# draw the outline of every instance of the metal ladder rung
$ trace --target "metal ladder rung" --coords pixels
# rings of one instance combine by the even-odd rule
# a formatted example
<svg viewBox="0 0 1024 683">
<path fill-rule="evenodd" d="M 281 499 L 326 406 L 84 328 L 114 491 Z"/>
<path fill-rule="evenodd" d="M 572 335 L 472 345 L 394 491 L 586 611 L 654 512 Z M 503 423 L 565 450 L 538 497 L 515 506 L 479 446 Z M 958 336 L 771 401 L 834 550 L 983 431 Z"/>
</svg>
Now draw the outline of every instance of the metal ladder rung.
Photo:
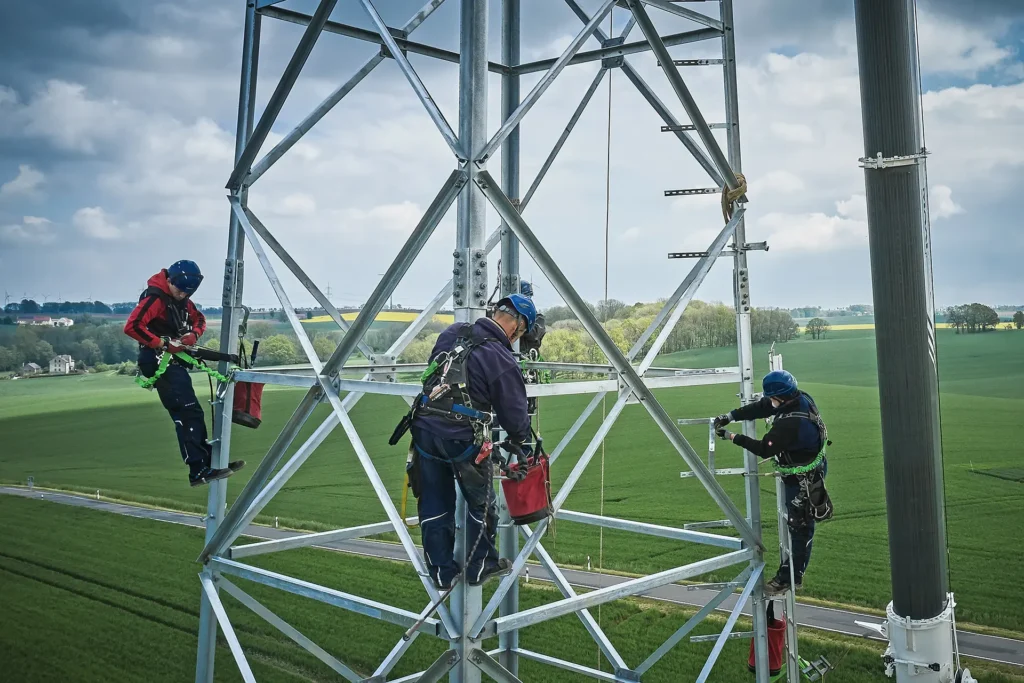
<svg viewBox="0 0 1024 683">
<path fill-rule="evenodd" d="M 716 59 L 684 59 L 672 60 L 673 65 L 678 66 L 698 66 L 721 65 L 725 65 L 725 60 L 720 58 Z M 660 68 L 661 62 L 659 60 L 657 63 Z"/>
<path fill-rule="evenodd" d="M 694 188 L 690 189 L 668 190 L 664 191 L 664 196 L 668 197 L 677 196 L 683 196 L 704 195 L 717 194 L 721 192 L 721 188 L 714 187 L 712 188 Z"/>
<path fill-rule="evenodd" d="M 661 126 L 661 132 L 687 132 L 696 131 L 697 127 L 692 124 L 679 124 L 675 125 L 665 125 Z M 729 127 L 727 123 L 709 123 L 708 126 L 711 129 L 726 129 Z"/>
</svg>

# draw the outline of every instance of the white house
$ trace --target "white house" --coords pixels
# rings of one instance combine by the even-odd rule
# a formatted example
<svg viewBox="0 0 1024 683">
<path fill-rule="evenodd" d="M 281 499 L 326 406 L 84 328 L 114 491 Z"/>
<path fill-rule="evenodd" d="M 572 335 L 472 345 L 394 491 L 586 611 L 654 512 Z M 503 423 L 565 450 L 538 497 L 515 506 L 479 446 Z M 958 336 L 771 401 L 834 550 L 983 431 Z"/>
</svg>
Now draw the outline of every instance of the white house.
<svg viewBox="0 0 1024 683">
<path fill-rule="evenodd" d="M 74 325 L 73 319 L 61 317 L 63 318 L 52 319 L 50 324 L 55 327 L 70 327 Z"/>
<path fill-rule="evenodd" d="M 49 372 L 52 374 L 69 374 L 75 371 L 75 365 L 71 355 L 60 355 L 53 358 L 49 364 Z"/>
</svg>

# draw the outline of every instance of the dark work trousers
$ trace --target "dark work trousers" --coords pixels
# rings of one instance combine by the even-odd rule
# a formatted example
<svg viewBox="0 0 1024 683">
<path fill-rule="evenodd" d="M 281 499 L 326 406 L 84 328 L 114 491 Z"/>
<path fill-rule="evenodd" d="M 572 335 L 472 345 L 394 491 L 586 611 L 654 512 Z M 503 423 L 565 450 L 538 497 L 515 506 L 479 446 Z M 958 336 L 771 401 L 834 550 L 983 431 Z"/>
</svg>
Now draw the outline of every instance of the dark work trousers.
<svg viewBox="0 0 1024 683">
<path fill-rule="evenodd" d="M 790 532 L 792 544 L 792 551 L 794 564 L 793 568 L 795 577 L 802 577 L 805 573 L 810 560 L 815 529 L 815 523 L 812 519 L 806 526 L 795 528 L 790 524 Z M 800 481 L 798 476 L 783 476 L 786 508 L 788 511 L 791 501 L 800 494 Z M 779 572 L 788 583 L 789 577 L 789 564 L 783 563 Z M 827 476 L 827 459 L 823 459 L 821 470 L 822 477 Z"/>
<path fill-rule="evenodd" d="M 195 475 L 211 463 L 211 448 L 207 443 L 207 431 L 204 412 L 195 393 L 190 376 L 185 367 L 172 361 L 154 386 L 164 407 L 168 412 L 175 425 L 181 456 L 190 471 L 190 475 Z M 151 377 L 155 374 L 158 364 L 156 352 L 151 349 L 142 349 L 139 356 L 139 369 L 144 376 Z"/>
<path fill-rule="evenodd" d="M 467 503 L 467 553 L 477 546 L 468 562 L 467 580 L 477 580 L 485 567 L 493 567 L 498 559 L 495 543 L 497 519 L 491 464 L 489 460 L 479 465 L 473 463 L 478 450 L 473 449 L 468 457 L 461 457 L 473 443 L 466 441 L 444 440 L 427 431 L 414 426 L 411 431 L 419 456 L 420 495 L 418 509 L 423 546 L 427 565 L 432 578 L 441 586 L 448 586 L 459 572 L 459 564 L 454 555 L 456 523 L 456 498 L 455 483 L 457 482 Z"/>
</svg>

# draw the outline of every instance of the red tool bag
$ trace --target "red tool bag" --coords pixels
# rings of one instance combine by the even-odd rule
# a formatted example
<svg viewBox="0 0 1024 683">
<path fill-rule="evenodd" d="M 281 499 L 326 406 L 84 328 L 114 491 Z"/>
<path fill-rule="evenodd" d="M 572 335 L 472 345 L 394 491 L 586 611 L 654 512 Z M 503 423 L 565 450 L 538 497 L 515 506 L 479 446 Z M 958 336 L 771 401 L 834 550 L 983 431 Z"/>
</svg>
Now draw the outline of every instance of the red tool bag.
<svg viewBox="0 0 1024 683">
<path fill-rule="evenodd" d="M 769 665 L 770 675 L 775 676 L 779 674 L 782 668 L 785 645 L 786 622 L 785 618 L 777 619 L 774 616 L 773 602 L 769 601 L 767 616 L 768 644 Z M 756 672 L 755 659 L 755 643 L 752 639 L 748 662 L 748 669 L 752 672 Z"/>
<path fill-rule="evenodd" d="M 238 382 L 235 387 L 233 403 L 232 423 L 255 429 L 261 424 L 261 409 L 263 385 L 249 382 Z"/>
<path fill-rule="evenodd" d="M 550 491 L 549 462 L 546 454 L 529 458 L 525 477 L 521 479 L 509 478 L 502 479 L 502 487 L 513 524 L 518 525 L 529 524 L 543 519 L 553 514 Z M 509 468 L 513 471 L 518 470 L 519 465 L 513 465 Z"/>
</svg>

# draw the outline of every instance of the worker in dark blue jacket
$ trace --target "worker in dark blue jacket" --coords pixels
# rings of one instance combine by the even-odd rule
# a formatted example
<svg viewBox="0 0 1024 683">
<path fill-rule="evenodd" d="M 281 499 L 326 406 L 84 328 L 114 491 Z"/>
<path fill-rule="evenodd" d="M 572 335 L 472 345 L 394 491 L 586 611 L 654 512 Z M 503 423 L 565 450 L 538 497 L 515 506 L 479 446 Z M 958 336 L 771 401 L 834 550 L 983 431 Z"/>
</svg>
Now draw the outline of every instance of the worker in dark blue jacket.
<svg viewBox="0 0 1024 683">
<path fill-rule="evenodd" d="M 773 459 L 778 470 L 782 473 L 792 547 L 793 585 L 799 590 L 810 559 L 815 526 L 815 517 L 811 508 L 812 504 L 825 505 L 824 478 L 827 472 L 825 453 L 827 433 L 813 398 L 798 389 L 797 381 L 791 373 L 781 370 L 771 372 L 763 378 L 763 396 L 760 400 L 716 418 L 715 423 L 719 435 L 763 459 Z M 735 421 L 745 421 L 772 418 L 771 428 L 761 440 L 723 430 L 725 425 Z M 766 593 L 773 594 L 783 593 L 791 587 L 790 565 L 784 560 L 774 578 L 766 583 Z M 828 515 L 831 516 L 831 504 L 828 500 Z"/>
<path fill-rule="evenodd" d="M 467 563 L 465 576 L 470 585 L 481 585 L 490 577 L 509 573 L 512 564 L 505 558 L 499 560 L 495 546 L 497 520 L 491 462 L 487 452 L 494 418 L 508 436 L 508 441 L 526 450 L 531 431 L 525 385 L 520 368 L 512 352 L 512 344 L 533 327 L 537 310 L 528 298 L 514 293 L 495 304 L 490 317 L 481 318 L 472 323 L 456 323 L 440 334 L 432 352 L 423 394 L 414 407 L 411 428 L 415 453 L 418 458 L 419 517 L 426 562 L 432 578 L 441 590 L 449 588 L 461 572 L 454 554 L 455 532 L 456 481 L 467 503 Z"/>
</svg>

